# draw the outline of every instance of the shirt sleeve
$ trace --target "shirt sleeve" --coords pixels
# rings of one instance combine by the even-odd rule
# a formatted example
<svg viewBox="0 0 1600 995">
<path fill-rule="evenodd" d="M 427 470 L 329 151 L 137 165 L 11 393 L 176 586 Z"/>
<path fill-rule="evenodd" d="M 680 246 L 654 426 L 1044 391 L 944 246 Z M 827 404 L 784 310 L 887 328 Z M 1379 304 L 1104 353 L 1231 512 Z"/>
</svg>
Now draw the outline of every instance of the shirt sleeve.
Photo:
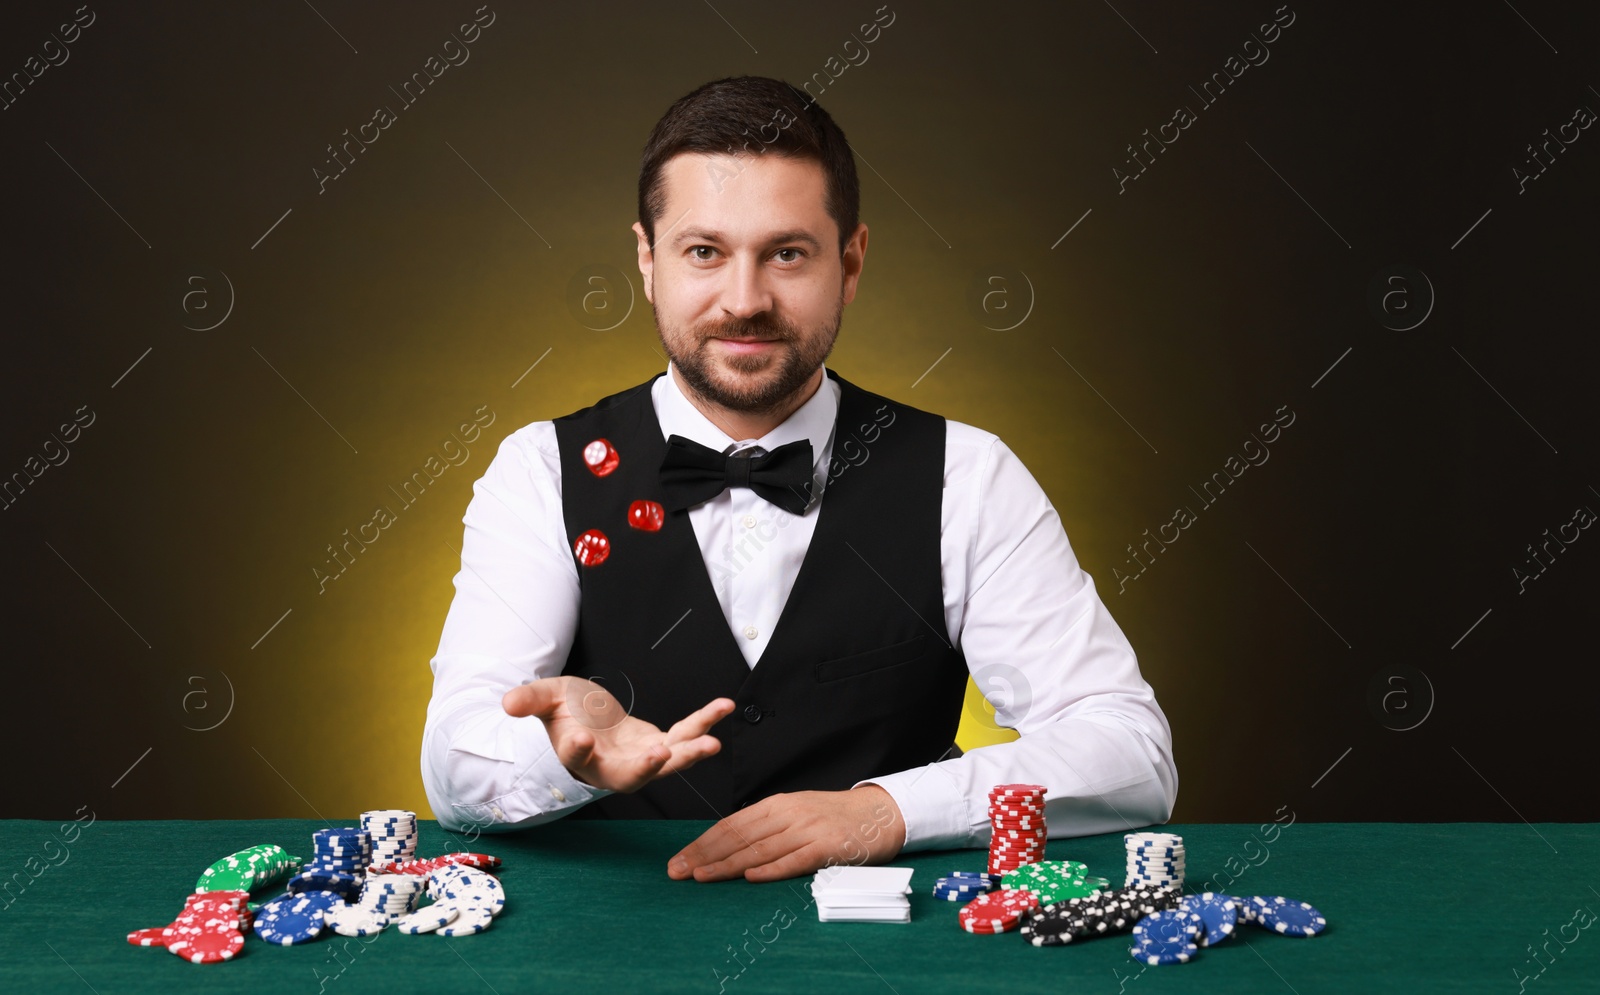
<svg viewBox="0 0 1600 995">
<path fill-rule="evenodd" d="M 559 761 L 540 719 L 508 716 L 500 706 L 503 694 L 515 685 L 560 674 L 575 637 L 580 603 L 575 561 L 567 549 L 560 491 L 560 460 L 552 422 L 534 422 L 506 438 L 479 481 L 464 516 L 461 567 L 454 579 L 455 592 L 432 664 L 434 682 L 423 734 L 421 765 L 425 793 L 438 821 L 446 829 L 470 834 L 520 828 L 556 819 L 609 792 L 579 782 Z"/>
<path fill-rule="evenodd" d="M 988 790 L 1001 783 L 1036 783 L 1046 787 L 1046 821 L 1051 837 L 1079 836 L 1132 829 L 1167 821 L 1176 799 L 1177 782 L 1168 722 L 1140 671 L 1134 651 L 1077 560 L 1054 507 L 1019 458 L 994 435 L 949 421 L 943 552 L 947 615 L 976 685 L 995 707 L 997 724 L 1018 730 L 1018 740 L 971 750 L 962 756 L 871 780 L 891 794 L 905 818 L 907 850 L 987 846 L 989 838 Z"/>
</svg>

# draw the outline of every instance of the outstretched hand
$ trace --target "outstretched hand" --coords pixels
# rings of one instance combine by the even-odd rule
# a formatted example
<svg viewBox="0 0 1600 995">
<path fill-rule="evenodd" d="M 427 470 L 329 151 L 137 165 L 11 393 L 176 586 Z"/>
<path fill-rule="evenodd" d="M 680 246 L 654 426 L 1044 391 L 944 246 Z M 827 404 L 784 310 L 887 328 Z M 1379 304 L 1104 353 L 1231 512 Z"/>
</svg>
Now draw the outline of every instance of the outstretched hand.
<svg viewBox="0 0 1600 995">
<path fill-rule="evenodd" d="M 841 864 L 881 864 L 898 856 L 907 834 L 901 809 L 887 791 L 877 784 L 869 783 L 845 791 L 806 791 L 772 795 L 721 820 L 668 861 L 668 877 L 677 880 L 717 881 L 740 877 L 753 882 L 767 882 L 807 874 L 826 866 Z"/>
<path fill-rule="evenodd" d="M 717 698 L 665 730 L 629 714 L 610 692 L 595 682 L 580 677 L 564 676 L 537 680 L 513 688 L 503 696 L 502 707 L 510 716 L 534 716 L 544 723 L 559 760 L 575 778 L 594 787 L 631 794 L 653 780 L 687 768 L 719 752 L 722 743 L 707 731 L 735 709 L 732 699 Z"/>
</svg>

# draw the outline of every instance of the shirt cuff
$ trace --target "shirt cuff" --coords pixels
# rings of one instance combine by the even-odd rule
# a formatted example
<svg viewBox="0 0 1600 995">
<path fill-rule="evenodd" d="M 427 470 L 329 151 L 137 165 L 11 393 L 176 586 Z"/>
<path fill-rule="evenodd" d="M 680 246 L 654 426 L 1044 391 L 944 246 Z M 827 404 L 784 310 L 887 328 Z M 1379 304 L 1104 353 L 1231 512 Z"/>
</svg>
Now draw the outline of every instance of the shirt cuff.
<svg viewBox="0 0 1600 995">
<path fill-rule="evenodd" d="M 465 741 L 453 744 L 451 749 L 495 760 L 498 774 L 487 779 L 492 789 L 501 788 L 500 792 L 480 802 L 453 802 L 450 807 L 449 828 L 472 835 L 507 831 L 557 819 L 589 802 L 614 793 L 579 781 L 561 763 L 550 743 L 543 725 L 537 718 L 507 716 L 492 731 L 482 728 L 492 723 L 479 723 L 479 730 L 491 739 L 490 743 L 473 742 L 473 733 L 463 731 Z"/>
<path fill-rule="evenodd" d="M 876 784 L 887 792 L 899 807 L 905 827 L 905 838 L 901 851 L 966 848 L 975 845 L 976 833 L 969 821 L 967 799 L 956 779 L 936 762 L 923 767 L 862 781 L 855 785 Z"/>
</svg>

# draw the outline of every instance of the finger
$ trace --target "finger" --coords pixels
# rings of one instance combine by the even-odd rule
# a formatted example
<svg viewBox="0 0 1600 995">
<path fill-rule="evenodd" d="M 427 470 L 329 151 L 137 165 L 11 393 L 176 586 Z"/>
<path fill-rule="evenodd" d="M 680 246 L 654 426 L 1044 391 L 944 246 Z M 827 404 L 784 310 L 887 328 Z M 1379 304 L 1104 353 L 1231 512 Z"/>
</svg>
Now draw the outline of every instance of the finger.
<svg viewBox="0 0 1600 995">
<path fill-rule="evenodd" d="M 558 757 L 569 771 L 575 771 L 586 767 L 592 762 L 596 740 L 593 735 L 583 730 L 578 730 L 565 735 L 556 747 Z"/>
<path fill-rule="evenodd" d="M 787 853 L 774 861 L 749 868 L 744 872 L 745 880 L 758 883 L 775 881 L 811 873 L 829 864 L 830 855 L 828 848 L 818 842 L 813 842 Z"/>
<path fill-rule="evenodd" d="M 667 748 L 658 744 L 651 747 L 626 761 L 626 771 L 619 783 L 615 786 L 615 790 L 631 793 L 658 777 L 662 769 L 671 758 L 671 753 Z"/>
<path fill-rule="evenodd" d="M 771 797 L 719 821 L 669 861 L 669 876 L 680 879 L 688 876 L 702 866 L 723 860 L 742 849 L 758 847 L 763 837 L 781 830 L 782 826 L 771 821 L 772 799 L 780 796 Z"/>
<path fill-rule="evenodd" d="M 653 776 L 660 777 L 686 769 L 720 751 L 721 743 L 717 738 L 707 735 L 686 742 L 670 745 L 670 760 Z"/>
<path fill-rule="evenodd" d="M 749 846 L 738 849 L 723 859 L 704 863 L 693 871 L 695 880 L 705 882 L 727 880 L 744 876 L 748 870 L 780 861 L 811 843 L 809 836 L 791 831 L 783 831 L 767 837 Z"/>
<path fill-rule="evenodd" d="M 697 710 L 673 725 L 666 733 L 666 741 L 669 745 L 699 737 L 706 734 L 712 726 L 733 712 L 736 704 L 729 698 L 718 698 Z"/>
<path fill-rule="evenodd" d="M 559 678 L 538 679 L 515 687 L 503 694 L 502 707 L 507 714 L 518 717 L 535 716 L 542 718 L 551 717 L 564 699 L 560 685 L 564 682 Z"/>
</svg>

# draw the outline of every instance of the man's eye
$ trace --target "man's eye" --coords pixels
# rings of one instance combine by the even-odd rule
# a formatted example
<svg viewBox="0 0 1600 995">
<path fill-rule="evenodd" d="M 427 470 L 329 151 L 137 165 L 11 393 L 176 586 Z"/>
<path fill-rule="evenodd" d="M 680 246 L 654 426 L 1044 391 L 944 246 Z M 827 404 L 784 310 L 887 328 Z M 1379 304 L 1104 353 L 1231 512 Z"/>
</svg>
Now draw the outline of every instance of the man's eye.
<svg viewBox="0 0 1600 995">
<path fill-rule="evenodd" d="M 777 254 L 790 253 L 794 253 L 798 257 L 801 250 L 794 248 L 787 248 L 783 249 L 779 249 Z M 798 261 L 798 258 L 791 260 L 787 259 L 782 261 L 788 262 L 791 261 Z"/>
<path fill-rule="evenodd" d="M 706 246 L 696 246 L 691 249 L 691 253 L 695 253 L 694 258 L 703 261 L 708 257 L 697 255 L 701 251 L 713 252 L 715 251 L 712 247 Z"/>
</svg>

